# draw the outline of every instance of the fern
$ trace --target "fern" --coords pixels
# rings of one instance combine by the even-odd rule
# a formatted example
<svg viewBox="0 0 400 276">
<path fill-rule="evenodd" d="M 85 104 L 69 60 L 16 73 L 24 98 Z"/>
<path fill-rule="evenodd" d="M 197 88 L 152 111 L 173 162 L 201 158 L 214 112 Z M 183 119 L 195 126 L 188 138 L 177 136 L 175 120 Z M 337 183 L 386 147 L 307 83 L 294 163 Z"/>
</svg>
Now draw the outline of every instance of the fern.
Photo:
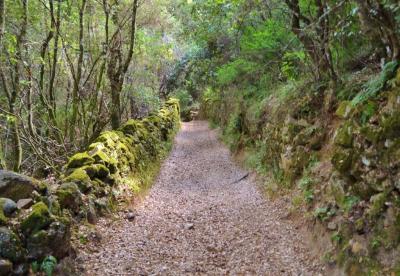
<svg viewBox="0 0 400 276">
<path fill-rule="evenodd" d="M 355 106 L 368 100 L 376 97 L 380 91 L 382 91 L 385 87 L 387 82 L 394 77 L 397 69 L 399 65 L 398 61 L 393 61 L 386 64 L 383 69 L 380 75 L 374 78 L 369 81 L 363 86 L 363 90 L 358 93 L 352 101 L 352 105 Z"/>
<path fill-rule="evenodd" d="M 47 256 L 43 261 L 40 267 L 40 270 L 44 272 L 46 275 L 47 276 L 52 276 L 56 265 L 57 265 L 57 260 L 56 258 L 52 256 Z"/>
</svg>

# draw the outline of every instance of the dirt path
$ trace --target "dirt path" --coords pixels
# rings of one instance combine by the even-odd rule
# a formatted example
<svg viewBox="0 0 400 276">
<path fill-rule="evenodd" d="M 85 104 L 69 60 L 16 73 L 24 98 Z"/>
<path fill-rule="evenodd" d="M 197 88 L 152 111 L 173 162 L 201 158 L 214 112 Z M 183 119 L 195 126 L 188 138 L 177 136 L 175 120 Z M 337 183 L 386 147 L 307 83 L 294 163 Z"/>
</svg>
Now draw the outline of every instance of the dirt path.
<svg viewBox="0 0 400 276">
<path fill-rule="evenodd" d="M 275 203 L 270 203 L 265 200 L 250 177 L 238 182 L 246 173 L 233 162 L 227 149 L 218 142 L 215 132 L 209 130 L 206 122 L 185 123 L 177 137 L 173 151 L 162 167 L 161 172 L 150 193 L 136 211 L 138 216 L 132 221 L 122 218 L 105 227 L 100 223 L 99 227 L 106 230 L 101 233 L 102 238 L 94 253 L 80 253 L 77 260 L 83 264 L 87 275 L 316 275 L 323 274 L 321 267 L 307 252 L 300 235 L 289 221 L 281 219 L 285 211 Z"/>
</svg>

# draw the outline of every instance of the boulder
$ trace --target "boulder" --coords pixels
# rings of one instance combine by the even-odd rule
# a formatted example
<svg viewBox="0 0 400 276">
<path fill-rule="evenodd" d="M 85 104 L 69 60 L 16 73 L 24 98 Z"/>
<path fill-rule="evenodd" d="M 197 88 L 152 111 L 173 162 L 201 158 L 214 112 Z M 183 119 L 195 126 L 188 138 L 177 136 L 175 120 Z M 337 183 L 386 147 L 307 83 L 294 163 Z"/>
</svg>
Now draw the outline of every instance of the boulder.
<svg viewBox="0 0 400 276">
<path fill-rule="evenodd" d="M 31 235 L 27 240 L 28 259 L 33 260 L 43 260 L 47 256 L 53 256 L 60 259 L 66 256 L 70 250 L 71 247 L 70 242 L 71 237 L 70 224 L 68 220 L 61 218 L 56 221 L 52 222 L 47 230 L 41 230 Z"/>
<path fill-rule="evenodd" d="M 337 116 L 343 119 L 347 119 L 354 109 L 350 101 L 343 101 L 339 104 L 338 108 L 335 113 L 336 113 Z"/>
<path fill-rule="evenodd" d="M 40 183 L 36 180 L 23 175 L 8 171 L 0 170 L 0 196 L 5 198 L 9 198 L 15 201 L 24 198 L 29 198 L 32 192 L 40 187 Z"/>
<path fill-rule="evenodd" d="M 42 202 L 39 202 L 32 206 L 32 209 L 28 216 L 21 222 L 21 229 L 25 235 L 29 235 L 38 231 L 45 228 L 50 225 L 53 220 L 50 214 L 48 207 Z"/>
<path fill-rule="evenodd" d="M 13 265 L 12 262 L 6 259 L 0 259 L 0 276 L 5 276 L 10 275 L 13 269 Z"/>
<path fill-rule="evenodd" d="M 86 152 L 81 152 L 83 153 L 78 153 L 71 157 L 67 165 L 67 168 L 78 168 L 87 165 L 93 164 L 95 160 Z"/>
<path fill-rule="evenodd" d="M 6 198 L 0 198 L 0 207 L 3 211 L 5 216 L 9 217 L 10 216 L 17 210 L 17 205 L 13 200 Z"/>
<path fill-rule="evenodd" d="M 352 149 L 344 149 L 340 147 L 337 147 L 335 151 L 331 160 L 332 163 L 335 168 L 340 172 L 344 174 L 348 174 L 352 164 L 353 156 L 354 154 Z"/>
<path fill-rule="evenodd" d="M 91 180 L 89 176 L 86 171 L 82 168 L 77 168 L 79 169 L 76 169 L 69 175 L 63 179 L 63 181 L 68 182 L 73 182 L 77 184 L 82 192 L 85 193 L 89 191 L 92 187 Z"/>
<path fill-rule="evenodd" d="M 20 209 L 26 209 L 30 208 L 33 204 L 33 199 L 29 198 L 25 198 L 27 199 L 22 199 L 18 200 L 17 204 L 17 208 Z"/>
<path fill-rule="evenodd" d="M 338 145 L 345 147 L 351 147 L 353 142 L 353 127 L 351 123 L 350 122 L 346 122 L 342 127 L 337 130 L 335 135 L 334 142 L 337 146 Z"/>
<path fill-rule="evenodd" d="M 25 251 L 19 238 L 14 232 L 9 229 L 5 227 L 0 227 L 0 256 L 13 262 L 19 262 L 23 260 L 25 256 Z"/>
<path fill-rule="evenodd" d="M 0 225 L 7 225 L 8 219 L 5 215 L 2 209 L 0 207 Z"/>
<path fill-rule="evenodd" d="M 80 208 L 80 206 L 82 203 L 82 196 L 78 186 L 74 183 L 64 183 L 57 189 L 56 194 L 59 200 L 60 205 L 62 208 L 71 210 L 74 213 L 78 213 Z"/>
</svg>

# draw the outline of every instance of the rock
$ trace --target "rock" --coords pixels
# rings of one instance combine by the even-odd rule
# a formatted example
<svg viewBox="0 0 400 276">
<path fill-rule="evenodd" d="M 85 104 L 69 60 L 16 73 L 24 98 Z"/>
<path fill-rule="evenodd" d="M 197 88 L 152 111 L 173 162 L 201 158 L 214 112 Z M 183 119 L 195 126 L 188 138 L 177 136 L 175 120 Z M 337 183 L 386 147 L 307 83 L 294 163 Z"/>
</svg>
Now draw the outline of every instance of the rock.
<svg viewBox="0 0 400 276">
<path fill-rule="evenodd" d="M 400 131 L 400 111 L 396 109 L 397 110 L 393 110 L 389 113 L 383 113 L 381 116 L 379 120 L 381 125 L 383 129 L 383 134 L 386 139 L 395 139 L 399 137 Z"/>
<path fill-rule="evenodd" d="M 26 209 L 30 208 L 33 204 L 34 203 L 32 199 L 30 198 L 25 198 L 27 199 L 22 199 L 18 200 L 17 204 L 17 208 L 20 209 Z"/>
<path fill-rule="evenodd" d="M 4 226 L 7 225 L 8 219 L 5 215 L 2 209 L 0 207 L 0 225 Z"/>
<path fill-rule="evenodd" d="M 70 250 L 71 247 L 70 242 L 71 235 L 70 226 L 70 222 L 65 219 L 59 219 L 58 221 L 52 222 L 47 230 L 41 230 L 35 233 L 28 238 L 27 241 L 28 258 L 34 260 L 41 260 L 46 257 L 50 255 L 60 259 L 66 256 Z"/>
<path fill-rule="evenodd" d="M 344 208 L 343 204 L 345 197 L 345 188 L 347 185 L 346 181 L 342 178 L 338 172 L 334 172 L 331 176 L 328 183 L 328 191 L 329 195 L 333 196 L 338 205 Z"/>
<path fill-rule="evenodd" d="M 23 260 L 25 256 L 25 251 L 22 246 L 22 244 L 19 238 L 14 232 L 9 229 L 5 227 L 0 227 L 0 257 L 8 259 L 13 262 L 18 262 Z"/>
<path fill-rule="evenodd" d="M 339 147 L 335 149 L 335 151 L 331 160 L 333 166 L 340 172 L 344 174 L 348 174 L 352 164 L 353 158 L 353 150 L 351 149 L 346 149 Z"/>
<path fill-rule="evenodd" d="M 8 260 L 4 259 L 0 259 L 0 276 L 5 276 L 10 275 L 13 269 L 13 263 Z"/>
<path fill-rule="evenodd" d="M 20 264 L 19 264 L 15 267 L 13 271 L 13 275 L 27 275 L 29 270 L 29 264 L 27 263 L 22 263 Z"/>
<path fill-rule="evenodd" d="M 328 229 L 332 231 L 336 230 L 337 228 L 337 224 L 334 222 L 329 222 L 327 226 Z"/>
<path fill-rule="evenodd" d="M 90 178 L 86 171 L 82 168 L 77 168 L 79 169 L 76 169 L 69 175 L 65 178 L 64 177 L 63 181 L 68 182 L 73 182 L 77 184 L 82 192 L 85 193 L 89 191 L 92 187 Z"/>
<path fill-rule="evenodd" d="M 86 217 L 87 221 L 91 224 L 96 224 L 98 220 L 98 219 L 94 202 L 92 199 L 90 199 L 88 204 L 87 207 Z"/>
<path fill-rule="evenodd" d="M 56 195 L 50 195 L 44 199 L 45 201 L 45 203 L 48 207 L 50 213 L 57 216 L 61 214 L 61 208 L 60 204 Z"/>
<path fill-rule="evenodd" d="M 58 197 L 60 205 L 62 208 L 71 210 L 73 213 L 77 214 L 79 211 L 80 207 L 82 204 L 82 196 L 79 187 L 74 183 L 64 183 L 57 189 L 56 194 Z"/>
<path fill-rule="evenodd" d="M 0 196 L 5 198 L 9 198 L 15 201 L 24 198 L 29 198 L 34 190 L 39 188 L 40 184 L 37 180 L 10 171 L 0 170 Z"/>
<path fill-rule="evenodd" d="M 91 179 L 97 178 L 102 179 L 106 178 L 110 173 L 109 169 L 104 165 L 102 164 L 92 164 L 92 165 L 84 167 L 85 170 Z"/>
<path fill-rule="evenodd" d="M 94 202 L 96 209 L 102 214 L 104 214 L 108 209 L 109 203 L 107 198 L 106 197 L 102 197 L 102 198 L 95 199 Z"/>
<path fill-rule="evenodd" d="M 17 205 L 16 204 L 13 200 L 6 198 L 0 198 L 0 209 L 1 207 L 4 213 L 7 217 L 11 216 L 17 209 Z"/>
<path fill-rule="evenodd" d="M 380 140 L 382 136 L 382 129 L 377 126 L 373 125 L 370 124 L 370 125 L 365 126 L 360 129 L 360 132 L 365 139 L 370 142 L 374 144 L 377 144 Z"/>
<path fill-rule="evenodd" d="M 341 118 L 345 119 L 348 118 L 354 108 L 353 107 L 350 101 L 342 101 L 339 105 L 338 109 L 336 111 L 336 115 Z"/>
<path fill-rule="evenodd" d="M 352 240 L 349 241 L 349 245 L 351 246 L 351 250 L 353 254 L 358 255 L 364 255 L 367 251 L 366 247 L 360 242 L 352 239 Z"/>
<path fill-rule="evenodd" d="M 334 141 L 335 144 L 338 145 L 345 147 L 351 147 L 353 142 L 353 127 L 351 123 L 350 122 L 346 122 L 343 126 L 338 129 L 335 134 Z"/>
<path fill-rule="evenodd" d="M 185 230 L 193 230 L 194 228 L 194 224 L 192 223 L 188 223 L 186 224 L 185 225 Z"/>
<path fill-rule="evenodd" d="M 95 160 L 86 152 L 82 152 L 84 153 L 78 153 L 71 157 L 67 165 L 67 168 L 78 168 L 87 165 L 93 164 Z"/>
<path fill-rule="evenodd" d="M 39 202 L 32 206 L 32 210 L 28 216 L 21 222 L 21 229 L 25 235 L 30 235 L 28 234 L 34 233 L 48 226 L 49 226 L 52 221 L 52 219 L 48 208 L 43 202 Z"/>
<path fill-rule="evenodd" d="M 385 206 L 385 203 L 387 198 L 387 194 L 384 192 L 373 195 L 370 199 L 370 205 L 367 211 L 368 216 L 372 219 L 373 219 L 380 214 L 383 210 Z"/>
<path fill-rule="evenodd" d="M 136 216 L 133 212 L 128 212 L 130 213 L 126 214 L 125 218 L 130 221 L 133 221 L 134 220 Z"/>
</svg>

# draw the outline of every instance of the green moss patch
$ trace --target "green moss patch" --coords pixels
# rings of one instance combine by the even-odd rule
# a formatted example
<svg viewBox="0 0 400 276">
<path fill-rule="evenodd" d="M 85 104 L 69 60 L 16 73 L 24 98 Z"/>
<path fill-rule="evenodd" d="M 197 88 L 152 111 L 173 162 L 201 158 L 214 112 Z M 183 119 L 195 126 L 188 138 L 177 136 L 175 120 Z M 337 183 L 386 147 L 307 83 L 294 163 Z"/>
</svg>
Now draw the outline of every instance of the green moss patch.
<svg viewBox="0 0 400 276">
<path fill-rule="evenodd" d="M 29 215 L 22 221 L 21 226 L 21 230 L 26 234 L 34 233 L 48 226 L 53 221 L 50 214 L 48 207 L 42 202 L 39 202 L 32 206 L 32 209 Z"/>
</svg>

